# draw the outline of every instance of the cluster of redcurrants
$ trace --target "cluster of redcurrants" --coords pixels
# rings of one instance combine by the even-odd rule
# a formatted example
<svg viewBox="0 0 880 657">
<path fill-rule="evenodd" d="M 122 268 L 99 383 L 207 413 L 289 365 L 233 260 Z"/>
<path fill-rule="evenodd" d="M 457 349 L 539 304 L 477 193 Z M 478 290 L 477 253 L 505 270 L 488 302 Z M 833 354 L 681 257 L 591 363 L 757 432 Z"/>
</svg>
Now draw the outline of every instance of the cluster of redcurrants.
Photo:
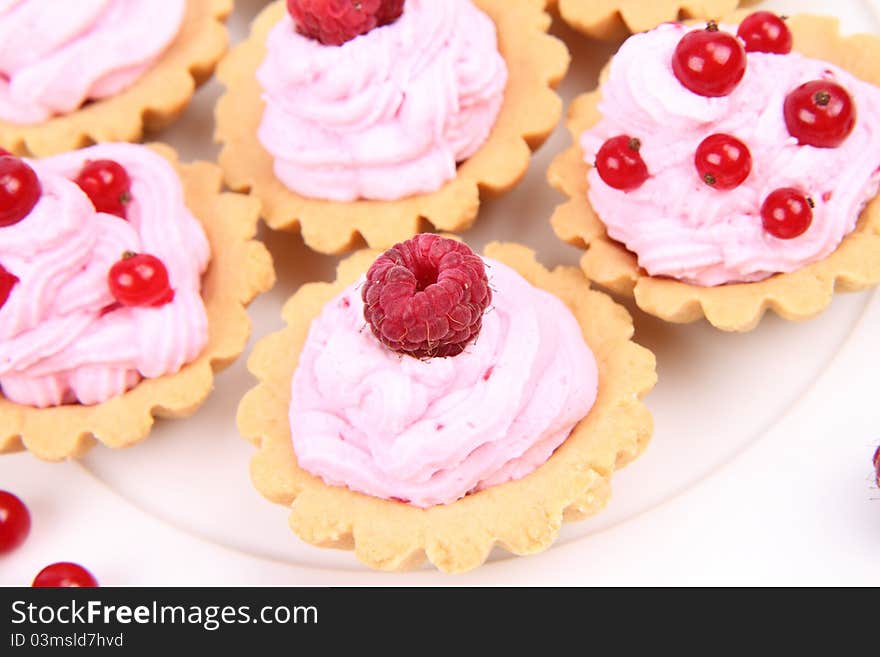
<svg viewBox="0 0 880 657">
<path fill-rule="evenodd" d="M 763 52 L 784 55 L 791 51 L 792 36 L 783 19 L 768 11 L 754 12 L 742 22 L 736 36 L 720 30 L 715 22 L 709 22 L 707 29 L 688 32 L 677 45 L 672 62 L 673 72 L 681 84 L 693 93 L 706 97 L 719 97 L 731 94 L 745 75 L 748 52 Z M 856 110 L 852 98 L 844 88 L 831 80 L 820 79 L 806 82 L 789 93 L 784 103 L 783 114 L 788 131 L 800 144 L 820 148 L 837 148 L 855 128 Z M 752 169 L 752 155 L 747 145 L 732 135 L 719 133 L 706 137 L 698 147 L 694 160 L 696 172 L 705 184 L 719 190 L 735 189 L 747 179 Z M 640 153 L 641 141 L 629 135 L 620 135 L 605 142 L 597 153 L 595 165 L 602 180 L 611 187 L 627 192 L 636 189 L 650 178 L 649 170 Z M 761 216 L 764 229 L 777 239 L 793 239 L 803 234 L 811 225 L 815 203 L 809 195 L 792 186 L 772 191 L 762 203 Z"/>
<path fill-rule="evenodd" d="M 167 269 L 162 261 L 151 255 L 126 252 L 108 273 L 108 286 L 117 303 L 123 306 L 161 306 L 172 301 L 174 295 L 170 285 Z M 42 196 L 42 186 L 34 170 L 28 163 L 0 148 L 0 228 L 14 226 L 26 218 Z M 74 181 L 88 196 L 97 211 L 127 219 L 127 206 L 131 198 L 131 180 L 125 168 L 110 159 L 87 162 Z M 4 306 L 16 284 L 20 282 L 19 278 L 0 264 L 0 309 Z"/>
<path fill-rule="evenodd" d="M 27 507 L 18 497 L 9 492 L 0 490 L 0 555 L 10 552 L 24 543 L 30 533 L 31 525 L 31 517 Z M 60 562 L 49 565 L 38 573 L 33 581 L 32 587 L 97 587 L 98 583 L 92 574 L 80 565 L 68 562 Z"/>
</svg>

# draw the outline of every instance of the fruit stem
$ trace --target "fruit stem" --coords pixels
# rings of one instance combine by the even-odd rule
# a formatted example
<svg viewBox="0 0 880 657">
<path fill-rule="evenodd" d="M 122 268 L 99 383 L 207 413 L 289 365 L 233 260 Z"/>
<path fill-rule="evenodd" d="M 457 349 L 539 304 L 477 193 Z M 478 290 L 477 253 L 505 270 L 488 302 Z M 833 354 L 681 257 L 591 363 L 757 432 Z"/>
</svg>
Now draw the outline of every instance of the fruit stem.
<svg viewBox="0 0 880 657">
<path fill-rule="evenodd" d="M 814 98 L 817 105 L 822 106 L 826 106 L 830 103 L 831 97 L 830 93 L 826 91 L 820 91 L 816 93 Z"/>
<path fill-rule="evenodd" d="M 126 250 L 128 251 L 123 252 L 121 260 L 127 260 L 138 255 L 134 252 L 130 251 Z"/>
<path fill-rule="evenodd" d="M 711 21 L 708 21 L 706 29 L 710 32 L 715 32 L 719 31 L 718 23 L 714 20 L 709 20 Z"/>
<path fill-rule="evenodd" d="M 640 151 L 641 145 L 641 141 L 637 138 L 631 138 L 628 143 L 628 147 L 632 150 L 636 152 Z"/>
</svg>

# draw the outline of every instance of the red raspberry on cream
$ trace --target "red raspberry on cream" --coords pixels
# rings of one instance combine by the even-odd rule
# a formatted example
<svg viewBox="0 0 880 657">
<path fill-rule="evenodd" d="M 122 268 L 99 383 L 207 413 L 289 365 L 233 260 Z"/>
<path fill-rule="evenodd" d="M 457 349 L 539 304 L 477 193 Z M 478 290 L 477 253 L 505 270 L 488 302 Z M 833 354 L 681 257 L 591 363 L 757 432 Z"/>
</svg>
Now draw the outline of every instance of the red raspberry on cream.
<svg viewBox="0 0 880 657">
<path fill-rule="evenodd" d="M 403 1 L 390 2 L 386 0 L 287 0 L 288 10 L 296 25 L 298 31 L 305 36 L 316 40 L 325 45 L 339 46 L 373 29 L 399 17 L 402 12 Z"/>
<path fill-rule="evenodd" d="M 457 356 L 477 337 L 482 325 L 482 317 L 492 298 L 483 261 L 466 244 L 431 234 L 421 234 L 386 251 L 370 268 L 362 293 L 365 317 L 377 339 L 392 350 L 420 358 Z"/>
</svg>

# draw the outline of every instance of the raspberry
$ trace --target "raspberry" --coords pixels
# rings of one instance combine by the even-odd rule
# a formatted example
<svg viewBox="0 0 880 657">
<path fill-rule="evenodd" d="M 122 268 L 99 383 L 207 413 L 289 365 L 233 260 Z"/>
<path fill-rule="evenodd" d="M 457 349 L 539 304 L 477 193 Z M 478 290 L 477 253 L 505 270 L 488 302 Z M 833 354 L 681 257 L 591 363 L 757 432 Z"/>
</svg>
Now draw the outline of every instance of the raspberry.
<svg viewBox="0 0 880 657">
<path fill-rule="evenodd" d="M 287 0 L 288 11 L 295 22 L 300 33 L 325 45 L 341 45 L 377 27 L 395 21 L 403 11 L 403 0 Z"/>
<path fill-rule="evenodd" d="M 387 25 L 394 22 L 402 15 L 404 6 L 404 0 L 382 0 L 382 4 L 377 15 L 378 24 L 381 26 Z"/>
<path fill-rule="evenodd" d="M 365 318 L 377 339 L 392 350 L 419 358 L 446 357 L 459 355 L 478 335 L 482 326 L 482 317 L 492 298 L 483 261 L 465 244 L 431 234 L 421 234 L 388 250 L 374 262 L 367 274 L 367 279 L 362 291 Z"/>
</svg>

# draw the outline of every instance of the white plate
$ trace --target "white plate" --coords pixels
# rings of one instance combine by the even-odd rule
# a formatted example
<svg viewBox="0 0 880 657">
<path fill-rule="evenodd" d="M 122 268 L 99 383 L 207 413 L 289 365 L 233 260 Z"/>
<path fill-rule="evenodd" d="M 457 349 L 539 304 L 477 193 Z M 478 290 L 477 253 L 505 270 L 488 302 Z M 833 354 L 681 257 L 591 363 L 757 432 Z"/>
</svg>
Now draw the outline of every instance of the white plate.
<svg viewBox="0 0 880 657">
<path fill-rule="evenodd" d="M 614 477 L 614 499 L 606 511 L 593 519 L 565 527 L 558 544 L 540 556 L 523 559 L 500 553 L 485 567 L 455 580 L 429 570 L 403 575 L 371 574 L 348 553 L 316 549 L 301 542 L 287 529 L 285 510 L 262 499 L 248 481 L 248 462 L 254 450 L 235 431 L 237 401 L 254 384 L 241 361 L 218 377 L 216 392 L 192 420 L 160 423 L 146 443 L 122 453 L 96 448 L 80 464 L 43 464 L 25 454 L 0 459 L 0 486 L 24 496 L 34 516 L 34 530 L 26 546 L 0 561 L 0 584 L 27 583 L 43 564 L 62 559 L 80 560 L 108 584 L 595 583 L 880 583 L 880 494 L 870 483 L 870 457 L 880 437 L 871 423 L 877 417 L 872 378 L 880 363 L 873 332 L 880 317 L 880 301 L 874 293 L 838 296 L 829 311 L 813 322 L 795 325 L 770 316 L 750 335 L 725 335 L 701 324 L 684 327 L 668 325 L 635 312 L 637 339 L 658 354 L 660 383 L 648 401 L 656 421 L 655 437 L 646 455 Z M 561 126 L 535 159 L 526 180 L 510 195 L 488 204 L 467 239 L 477 247 L 493 239 L 511 239 L 532 245 L 546 265 L 576 264 L 579 252 L 554 238 L 547 219 L 561 198 L 546 185 L 545 172 L 553 155 L 569 145 L 568 133 Z M 280 305 L 302 281 L 332 278 L 335 260 L 311 254 L 294 235 L 266 234 L 279 270 L 279 285 L 251 307 L 257 338 L 280 327 Z M 211 82 L 180 121 L 156 138 L 174 144 L 186 159 L 214 159 L 212 107 L 221 89 Z M 846 31 L 880 31 L 875 3 L 838 0 L 834 2 L 762 2 L 780 12 L 812 11 L 840 16 Z M 610 50 L 555 27 L 573 49 L 574 65 L 561 90 L 566 100 L 591 87 Z M 231 25 L 234 40 L 244 37 L 250 20 L 266 2 L 239 0 Z"/>
</svg>

